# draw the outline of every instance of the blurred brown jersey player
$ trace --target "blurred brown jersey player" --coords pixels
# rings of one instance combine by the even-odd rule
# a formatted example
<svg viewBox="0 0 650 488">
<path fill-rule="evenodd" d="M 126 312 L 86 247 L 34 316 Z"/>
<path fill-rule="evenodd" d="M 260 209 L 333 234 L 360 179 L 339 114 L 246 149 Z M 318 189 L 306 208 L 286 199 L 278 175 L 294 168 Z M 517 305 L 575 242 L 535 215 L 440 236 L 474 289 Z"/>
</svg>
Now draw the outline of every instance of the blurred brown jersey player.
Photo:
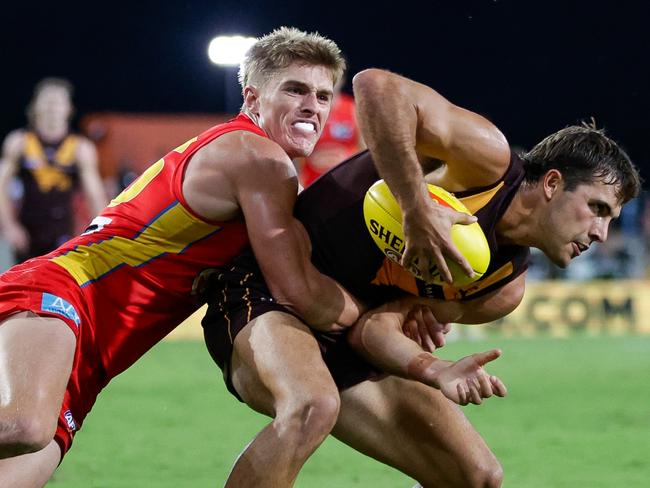
<svg viewBox="0 0 650 488">
<path fill-rule="evenodd" d="M 73 196 L 79 188 L 83 189 L 92 214 L 99 213 L 107 202 L 103 186 L 98 172 L 96 151 L 89 139 L 70 131 L 70 119 L 73 111 L 72 100 L 72 85 L 65 80 L 57 78 L 46 78 L 36 85 L 33 97 L 27 109 L 28 128 L 15 130 L 8 135 L 4 141 L 0 171 L 0 221 L 4 235 L 14 249 L 18 261 L 48 253 L 72 237 L 75 223 Z M 23 189 L 20 208 L 16 214 L 9 199 L 9 188 L 14 176 L 21 182 Z"/>
</svg>

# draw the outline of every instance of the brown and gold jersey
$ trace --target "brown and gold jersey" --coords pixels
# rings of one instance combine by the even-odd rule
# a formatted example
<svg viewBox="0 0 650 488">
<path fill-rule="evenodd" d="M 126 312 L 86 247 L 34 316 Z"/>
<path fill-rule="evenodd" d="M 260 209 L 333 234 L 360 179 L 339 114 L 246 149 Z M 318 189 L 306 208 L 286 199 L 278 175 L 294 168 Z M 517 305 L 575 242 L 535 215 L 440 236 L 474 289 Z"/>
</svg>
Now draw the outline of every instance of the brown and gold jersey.
<svg viewBox="0 0 650 488">
<path fill-rule="evenodd" d="M 475 298 L 506 284 L 526 270 L 529 258 L 529 248 L 520 246 L 504 246 L 498 244 L 495 232 L 496 225 L 507 208 L 520 185 L 524 175 L 523 164 L 519 157 L 513 153 L 509 167 L 502 179 L 491 186 L 454 193 L 477 218 L 488 240 L 491 252 L 490 266 L 482 278 L 473 284 L 460 288 L 447 285 L 428 285 L 388 258 L 376 247 L 365 226 L 363 215 L 363 201 L 366 191 L 379 177 L 369 152 L 362 152 L 338 166 L 300 194 L 296 207 L 296 215 L 304 224 L 312 240 L 312 260 L 321 272 L 334 278 L 355 295 L 371 303 L 377 303 L 394 297 L 404 292 L 415 295 L 451 300 L 463 300 Z"/>
<path fill-rule="evenodd" d="M 79 140 L 76 135 L 70 134 L 57 143 L 48 143 L 41 140 L 35 132 L 26 132 L 23 152 L 19 162 L 18 176 L 23 184 L 24 190 L 23 203 L 23 213 L 25 217 L 39 218 L 44 217 L 39 225 L 48 225 L 47 217 L 56 212 L 69 212 L 72 195 L 78 184 L 78 170 L 76 157 Z"/>
</svg>

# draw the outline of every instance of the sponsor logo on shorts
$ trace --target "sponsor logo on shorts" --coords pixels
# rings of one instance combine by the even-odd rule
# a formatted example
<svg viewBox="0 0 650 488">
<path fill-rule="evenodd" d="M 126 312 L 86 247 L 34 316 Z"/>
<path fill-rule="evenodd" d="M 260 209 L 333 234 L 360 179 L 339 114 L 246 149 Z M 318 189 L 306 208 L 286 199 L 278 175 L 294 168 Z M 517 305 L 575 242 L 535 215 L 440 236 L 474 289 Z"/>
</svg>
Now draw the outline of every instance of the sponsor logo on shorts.
<svg viewBox="0 0 650 488">
<path fill-rule="evenodd" d="M 69 431 L 73 432 L 77 430 L 76 422 L 75 421 L 70 410 L 66 410 L 64 413 L 64 417 L 68 426 Z"/>
<path fill-rule="evenodd" d="M 44 311 L 58 314 L 73 321 L 78 327 L 80 324 L 80 318 L 75 308 L 67 301 L 57 296 L 47 293 L 43 293 L 42 297 L 41 310 Z"/>
</svg>

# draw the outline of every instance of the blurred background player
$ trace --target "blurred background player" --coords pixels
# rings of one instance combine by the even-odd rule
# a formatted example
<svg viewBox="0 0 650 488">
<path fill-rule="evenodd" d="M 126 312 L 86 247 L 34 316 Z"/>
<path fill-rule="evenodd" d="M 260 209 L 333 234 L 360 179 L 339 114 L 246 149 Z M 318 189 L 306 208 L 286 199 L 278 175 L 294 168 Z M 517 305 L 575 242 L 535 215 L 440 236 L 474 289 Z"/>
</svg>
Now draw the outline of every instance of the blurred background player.
<svg viewBox="0 0 650 488">
<path fill-rule="evenodd" d="M 73 200 L 76 192 L 81 185 L 87 199 L 90 212 L 94 215 L 100 212 L 108 202 L 98 170 L 96 150 L 92 142 L 83 136 L 71 132 L 70 122 L 73 112 L 72 97 L 73 87 L 67 80 L 56 78 L 44 78 L 35 87 L 33 96 L 26 110 L 28 128 L 15 130 L 8 134 L 4 142 L 0 164 L 0 223 L 3 235 L 13 250 L 17 261 L 22 261 L 51 251 L 74 235 L 75 215 Z M 17 192 L 13 184 L 17 178 L 22 190 Z M 20 202 L 19 206 L 14 206 L 14 198 Z"/>
<path fill-rule="evenodd" d="M 341 80 L 335 87 L 333 103 L 329 118 L 323 130 L 322 135 L 311 155 L 298 161 L 301 186 L 307 187 L 322 174 L 361 150 L 365 148 L 360 131 L 357 124 L 355 109 L 355 104 L 353 96 L 342 91 L 345 80 Z"/>
</svg>

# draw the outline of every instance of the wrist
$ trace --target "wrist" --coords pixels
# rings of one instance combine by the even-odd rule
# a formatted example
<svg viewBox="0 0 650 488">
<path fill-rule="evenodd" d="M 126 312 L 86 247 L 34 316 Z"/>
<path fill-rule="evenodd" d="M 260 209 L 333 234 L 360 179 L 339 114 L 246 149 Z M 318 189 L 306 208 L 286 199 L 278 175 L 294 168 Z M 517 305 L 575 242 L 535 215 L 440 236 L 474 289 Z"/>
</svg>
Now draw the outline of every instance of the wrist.
<svg viewBox="0 0 650 488">
<path fill-rule="evenodd" d="M 437 389 L 440 389 L 439 383 L 437 378 L 440 371 L 445 368 L 447 362 L 438 358 L 427 352 L 423 352 L 418 354 L 409 361 L 407 365 L 407 378 L 424 383 Z"/>
<path fill-rule="evenodd" d="M 410 191 L 405 194 L 407 195 L 397 200 L 402 210 L 404 220 L 414 218 L 418 219 L 421 214 L 427 214 L 426 209 L 434 202 L 429 196 L 427 185 L 423 179 L 421 182 L 416 185 L 417 191 Z"/>
</svg>

